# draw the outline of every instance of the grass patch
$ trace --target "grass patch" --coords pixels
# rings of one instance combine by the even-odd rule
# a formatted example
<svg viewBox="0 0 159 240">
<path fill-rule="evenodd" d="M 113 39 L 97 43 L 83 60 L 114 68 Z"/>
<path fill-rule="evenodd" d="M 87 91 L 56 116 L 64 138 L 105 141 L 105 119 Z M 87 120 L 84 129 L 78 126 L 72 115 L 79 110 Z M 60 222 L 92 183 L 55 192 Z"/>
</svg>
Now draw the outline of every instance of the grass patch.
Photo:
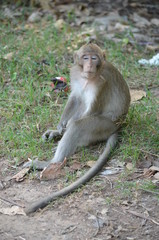
<svg viewBox="0 0 159 240">
<path fill-rule="evenodd" d="M 19 20 L 18 24 L 7 23 L 5 22 L 1 24 L 0 29 L 1 42 L 0 49 L 1 54 L 0 59 L 0 107 L 1 117 L 0 126 L 1 130 L 0 145 L 1 158 L 5 156 L 12 164 L 16 164 L 21 161 L 36 157 L 40 160 L 50 159 L 52 155 L 51 149 L 55 143 L 50 143 L 44 144 L 41 139 L 41 135 L 48 127 L 52 128 L 56 128 L 66 101 L 62 96 L 60 99 L 62 104 L 56 105 L 57 94 L 51 92 L 50 81 L 52 77 L 59 76 L 65 76 L 69 83 L 69 68 L 73 60 L 73 51 L 81 45 L 83 41 L 78 35 L 78 32 L 70 28 L 66 25 L 62 30 L 58 31 L 54 26 L 53 21 L 42 21 L 40 24 L 28 25 L 23 21 Z M 147 97 L 138 104 L 131 106 L 125 125 L 122 132 L 122 143 L 115 154 L 125 161 L 130 158 L 134 164 L 142 158 L 143 150 L 158 154 L 158 126 L 156 113 L 158 105 L 156 100 L 148 90 Z M 122 43 L 116 44 L 103 38 L 103 48 L 108 49 L 108 58 L 120 70 L 131 86 L 143 86 L 147 89 L 149 85 L 156 84 L 159 79 L 159 72 L 155 70 L 155 78 L 153 68 L 142 68 L 137 64 L 137 60 L 142 56 L 142 51 L 133 48 L 131 54 L 127 53 Z M 82 160 L 90 158 L 90 153 L 86 150 L 81 152 Z M 11 59 L 7 58 L 8 53 L 12 54 Z M 142 81 L 144 77 L 144 84 Z"/>
<path fill-rule="evenodd" d="M 122 130 L 122 143 L 120 147 L 121 156 L 123 160 L 130 159 L 133 163 L 135 165 L 137 161 L 141 160 L 143 156 L 147 153 L 153 154 L 153 153 L 157 155 L 159 152 L 159 137 L 158 133 L 159 131 L 159 127 L 157 119 L 157 111 L 158 106 L 157 101 L 148 91 L 147 93 L 147 98 L 143 99 L 140 103 L 131 106 L 129 112 L 125 125 Z"/>
<path fill-rule="evenodd" d="M 137 181 L 118 181 L 115 187 L 115 189 L 119 189 L 120 191 L 120 198 L 125 197 L 130 197 L 128 198 L 136 197 L 137 192 L 140 191 L 146 192 L 156 195 L 157 198 L 159 198 L 159 194 L 158 189 L 151 180 L 143 179 L 145 180 Z"/>
</svg>

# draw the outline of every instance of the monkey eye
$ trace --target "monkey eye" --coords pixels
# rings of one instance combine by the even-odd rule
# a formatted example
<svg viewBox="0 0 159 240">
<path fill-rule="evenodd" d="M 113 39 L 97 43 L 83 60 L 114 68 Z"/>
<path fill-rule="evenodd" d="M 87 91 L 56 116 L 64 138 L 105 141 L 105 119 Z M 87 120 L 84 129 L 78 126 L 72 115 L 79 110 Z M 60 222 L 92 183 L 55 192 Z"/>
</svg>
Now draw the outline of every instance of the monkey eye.
<svg viewBox="0 0 159 240">
<path fill-rule="evenodd" d="M 88 60 L 90 58 L 88 56 L 84 55 L 83 58 L 84 60 Z"/>
<path fill-rule="evenodd" d="M 97 56 L 92 56 L 91 59 L 93 60 L 97 60 Z"/>
</svg>

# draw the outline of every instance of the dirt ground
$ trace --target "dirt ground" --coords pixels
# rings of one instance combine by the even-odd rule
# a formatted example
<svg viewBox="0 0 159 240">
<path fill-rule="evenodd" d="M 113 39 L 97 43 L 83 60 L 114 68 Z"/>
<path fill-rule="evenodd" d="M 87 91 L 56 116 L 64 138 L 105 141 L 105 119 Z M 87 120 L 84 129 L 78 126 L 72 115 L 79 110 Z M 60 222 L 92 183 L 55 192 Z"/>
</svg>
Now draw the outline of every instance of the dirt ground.
<svg viewBox="0 0 159 240">
<path fill-rule="evenodd" d="M 159 211 L 157 197 L 151 193 L 135 189 L 127 193 L 121 185 L 117 188 L 118 181 L 120 178 L 120 174 L 115 174 L 108 177 L 98 176 L 81 189 L 74 193 L 64 198 L 58 200 L 52 203 L 46 208 L 28 216 L 22 215 L 11 215 L 0 214 L 0 240 L 30 240 L 34 239 L 45 240 L 59 240 L 96 239 L 100 240 L 107 239 L 127 239 L 131 240 L 136 239 L 140 239 L 151 240 L 158 239 L 159 233 L 158 221 Z M 61 178 L 55 181 L 40 181 L 36 179 L 31 179 L 27 177 L 24 181 L 18 183 L 12 180 L 7 177 L 12 175 L 17 171 L 6 170 L 6 161 L 1 159 L 1 174 L 1 180 L 0 207 L 10 207 L 16 204 L 23 207 L 27 206 L 33 201 L 37 200 L 53 191 L 62 187 L 66 178 Z M 140 173 L 135 173 L 129 178 L 140 182 Z"/>
</svg>

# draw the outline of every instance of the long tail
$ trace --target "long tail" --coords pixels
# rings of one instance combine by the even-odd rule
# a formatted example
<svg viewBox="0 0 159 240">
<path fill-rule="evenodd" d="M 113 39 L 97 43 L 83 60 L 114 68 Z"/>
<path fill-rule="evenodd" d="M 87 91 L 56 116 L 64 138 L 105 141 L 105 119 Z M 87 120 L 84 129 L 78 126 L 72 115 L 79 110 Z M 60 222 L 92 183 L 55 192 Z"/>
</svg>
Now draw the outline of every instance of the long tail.
<svg viewBox="0 0 159 240">
<path fill-rule="evenodd" d="M 111 152 L 114 148 L 117 142 L 117 134 L 115 133 L 109 137 L 107 141 L 106 146 L 103 152 L 98 159 L 93 167 L 87 171 L 84 175 L 75 181 L 75 182 L 68 186 L 64 188 L 59 191 L 55 192 L 44 198 L 34 203 L 25 210 L 26 214 L 28 214 L 36 211 L 37 209 L 42 208 L 43 208 L 51 202 L 59 197 L 64 196 L 74 191 L 78 188 L 85 184 L 99 172 L 103 167 L 106 163 Z"/>
</svg>

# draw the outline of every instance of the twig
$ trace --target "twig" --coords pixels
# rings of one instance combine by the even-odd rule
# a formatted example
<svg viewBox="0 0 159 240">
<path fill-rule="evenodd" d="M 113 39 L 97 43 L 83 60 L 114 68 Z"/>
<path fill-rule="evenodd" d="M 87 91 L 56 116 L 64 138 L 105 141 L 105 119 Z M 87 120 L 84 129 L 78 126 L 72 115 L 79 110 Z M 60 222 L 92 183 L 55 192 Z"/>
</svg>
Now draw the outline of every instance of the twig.
<svg viewBox="0 0 159 240">
<path fill-rule="evenodd" d="M 123 212 L 121 212 L 117 210 L 112 208 L 112 210 L 119 213 L 123 215 L 125 215 L 125 213 Z"/>
<path fill-rule="evenodd" d="M 142 152 L 143 152 L 156 157 L 159 157 L 159 155 L 152 153 L 142 149 L 137 149 L 140 150 Z M 133 148 L 135 148 L 134 146 Z"/>
<path fill-rule="evenodd" d="M 128 210 L 126 211 L 130 213 L 131 213 L 131 214 L 144 219 L 149 220 L 157 225 L 159 225 L 159 222 L 158 222 L 153 219 L 149 217 L 144 216 L 140 213 L 134 212 L 136 211 Z"/>
<path fill-rule="evenodd" d="M 143 190 L 143 191 L 155 194 L 159 195 L 159 192 L 148 190 L 143 188 L 139 188 L 139 190 Z"/>
<path fill-rule="evenodd" d="M 62 235 L 67 234 L 73 231 L 77 228 L 77 226 L 71 225 L 67 227 L 62 231 Z"/>
<path fill-rule="evenodd" d="M 7 204 L 12 206 L 13 205 L 20 207 L 24 208 L 23 207 L 23 206 L 19 204 L 18 204 L 15 202 L 11 200 L 6 199 L 2 197 L 0 197 L 0 200 L 6 203 Z"/>
</svg>

